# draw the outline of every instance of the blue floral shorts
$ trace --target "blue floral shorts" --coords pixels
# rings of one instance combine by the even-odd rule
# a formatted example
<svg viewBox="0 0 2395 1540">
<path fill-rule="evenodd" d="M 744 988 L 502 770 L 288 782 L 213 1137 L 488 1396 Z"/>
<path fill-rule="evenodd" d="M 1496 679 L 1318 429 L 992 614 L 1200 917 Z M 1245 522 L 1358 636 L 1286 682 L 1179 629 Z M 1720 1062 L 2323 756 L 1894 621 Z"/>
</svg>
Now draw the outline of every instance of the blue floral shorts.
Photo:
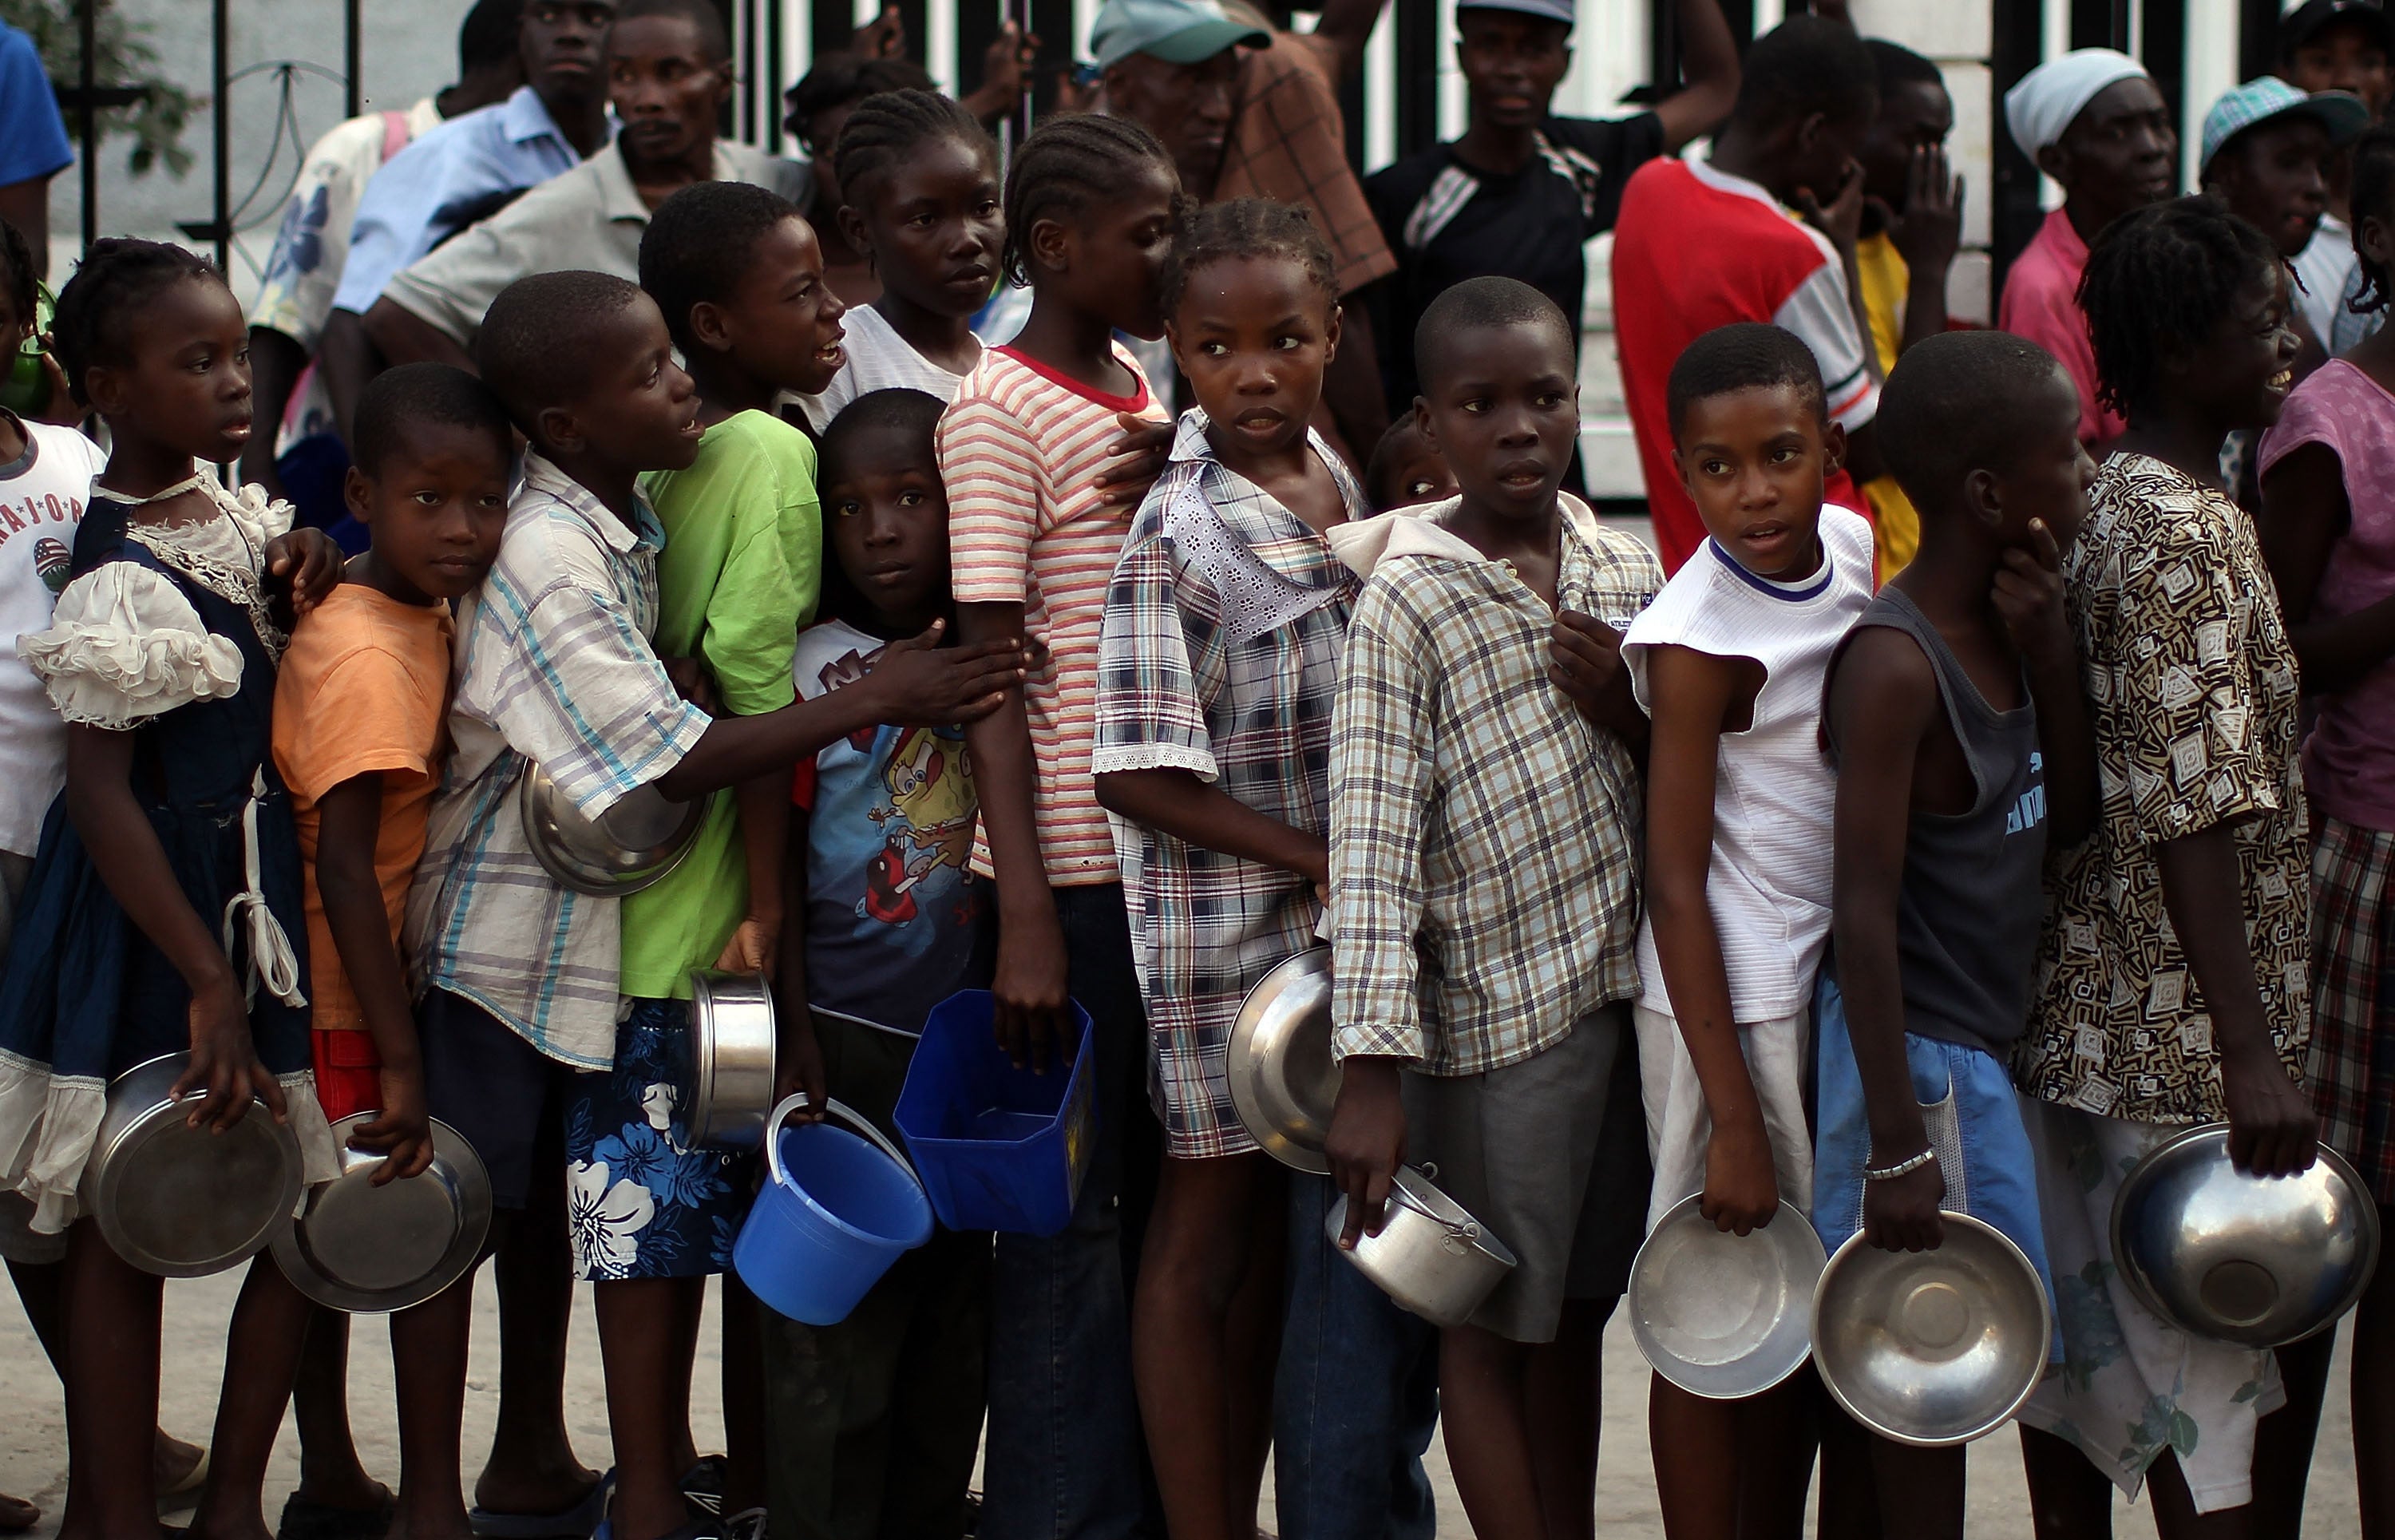
<svg viewBox="0 0 2395 1540">
<path fill-rule="evenodd" d="M 755 1156 L 747 1152 L 691 1146 L 679 1100 L 688 1081 L 689 1002 L 637 999 L 618 1027 L 613 1069 L 576 1075 L 564 1113 L 568 1220 L 576 1277 L 588 1281 L 689 1277 L 725 1272 L 731 1266 L 734 1242 L 753 1197 Z"/>
</svg>

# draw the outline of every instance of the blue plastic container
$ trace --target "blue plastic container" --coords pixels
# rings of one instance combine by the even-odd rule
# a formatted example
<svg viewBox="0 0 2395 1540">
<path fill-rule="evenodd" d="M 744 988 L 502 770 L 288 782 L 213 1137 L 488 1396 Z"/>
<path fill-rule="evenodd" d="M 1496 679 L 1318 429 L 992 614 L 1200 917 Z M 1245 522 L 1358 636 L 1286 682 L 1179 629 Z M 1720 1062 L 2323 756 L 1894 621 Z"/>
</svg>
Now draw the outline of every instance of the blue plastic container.
<svg viewBox="0 0 2395 1540">
<path fill-rule="evenodd" d="M 903 1253 L 925 1243 L 933 1230 L 933 1213 L 922 1188 L 898 1151 L 871 1125 L 834 1100 L 827 1108 L 867 1135 L 827 1122 L 784 1126 L 803 1097 L 793 1095 L 776 1107 L 766 1127 L 770 1174 L 734 1242 L 734 1266 L 744 1284 L 773 1310 L 806 1324 L 827 1327 L 842 1321 Z"/>
<path fill-rule="evenodd" d="M 1095 1132 L 1092 1022 L 1078 1002 L 1070 1005 L 1078 1041 L 1069 1068 L 1052 1063 L 1045 1074 L 1013 1067 L 995 1039 L 992 994 L 977 989 L 954 994 L 931 1011 L 893 1115 L 934 1212 L 948 1228 L 1053 1236 L 1069 1223 L 1089 1162 Z"/>
</svg>

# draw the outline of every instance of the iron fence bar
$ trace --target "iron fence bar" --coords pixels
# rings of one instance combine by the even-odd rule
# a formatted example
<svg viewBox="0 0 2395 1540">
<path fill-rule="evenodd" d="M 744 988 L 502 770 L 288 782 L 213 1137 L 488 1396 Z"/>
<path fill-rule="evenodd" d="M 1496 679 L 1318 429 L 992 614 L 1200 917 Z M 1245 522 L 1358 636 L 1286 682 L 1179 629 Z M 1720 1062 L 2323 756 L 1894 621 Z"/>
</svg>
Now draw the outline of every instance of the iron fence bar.
<svg viewBox="0 0 2395 1540">
<path fill-rule="evenodd" d="M 214 130 L 213 165 L 213 231 L 217 263 L 220 272 L 230 270 L 231 243 L 230 214 L 230 84 L 228 61 L 229 39 L 229 0 L 212 0 L 212 114 Z"/>
<path fill-rule="evenodd" d="M 362 29 L 361 0 L 344 0 L 346 103 L 345 118 L 360 116 L 364 107 L 362 86 Z"/>
<path fill-rule="evenodd" d="M 86 254 L 98 238 L 98 142 L 96 96 L 97 7 L 100 0 L 78 0 L 79 60 L 79 91 L 78 114 L 81 143 L 80 163 L 82 244 Z"/>
</svg>

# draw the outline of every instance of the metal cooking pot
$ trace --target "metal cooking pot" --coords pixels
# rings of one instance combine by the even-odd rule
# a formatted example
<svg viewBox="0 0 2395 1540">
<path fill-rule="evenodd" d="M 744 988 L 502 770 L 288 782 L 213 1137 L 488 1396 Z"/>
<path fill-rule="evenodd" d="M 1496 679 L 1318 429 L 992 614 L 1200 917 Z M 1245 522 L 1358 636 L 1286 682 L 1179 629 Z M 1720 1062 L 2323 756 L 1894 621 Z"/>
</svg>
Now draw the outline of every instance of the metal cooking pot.
<svg viewBox="0 0 2395 1540">
<path fill-rule="evenodd" d="M 492 1194 L 486 1170 L 469 1142 L 448 1124 L 430 1120 L 435 1153 L 432 1164 L 419 1175 L 377 1187 L 371 1180 L 386 1161 L 383 1153 L 351 1148 L 349 1138 L 380 1114 L 364 1111 L 331 1124 L 341 1153 L 342 1175 L 310 1190 L 299 1216 L 277 1228 L 271 1243 L 275 1261 L 298 1292 L 319 1305 L 355 1314 L 404 1309 L 434 1297 L 472 1267 L 486 1237 L 492 1215 Z"/>
<path fill-rule="evenodd" d="M 652 785 L 643 785 L 624 795 L 596 819 L 585 817 L 538 765 L 526 762 L 519 785 L 520 811 L 532 854 L 550 877 L 574 891 L 598 896 L 625 896 L 660 882 L 688 855 L 706 815 L 708 799 L 700 797 L 681 804 L 669 801 Z"/>
<path fill-rule="evenodd" d="M 1402 1166 L 1396 1172 L 1381 1233 L 1361 1235 L 1355 1248 L 1343 1254 L 1400 1307 L 1439 1326 L 1461 1326 L 1518 1263 L 1509 1248 L 1414 1168 Z M 1348 1204 L 1343 1195 L 1332 1205 L 1324 1230 L 1335 1245 L 1344 1228 Z"/>
<path fill-rule="evenodd" d="M 267 1246 L 277 1228 L 287 1224 L 300 1199 L 303 1183 L 302 1155 L 293 1130 L 255 1107 L 222 1134 L 185 1126 L 191 1108 L 171 1098 L 170 1089 L 190 1065 L 187 1051 L 144 1061 L 116 1077 L 107 1090 L 104 1112 L 80 1183 L 80 1201 L 117 1255 L 139 1269 L 165 1277 L 201 1277 L 232 1268 Z"/>
<path fill-rule="evenodd" d="M 771 992 L 763 975 L 694 971 L 688 1080 L 681 1100 L 688 1135 L 694 1144 L 748 1148 L 761 1148 L 774 1100 L 776 1069 L 777 1029 Z"/>
<path fill-rule="evenodd" d="M 1226 1075 L 1231 1100 L 1241 1124 L 1270 1155 L 1293 1169 L 1325 1175 L 1330 1170 L 1323 1150 L 1341 1082 L 1341 1068 L 1332 1056 L 1330 949 L 1314 947 L 1279 963 L 1251 989 L 1240 1005 L 1227 1046 Z"/>
</svg>

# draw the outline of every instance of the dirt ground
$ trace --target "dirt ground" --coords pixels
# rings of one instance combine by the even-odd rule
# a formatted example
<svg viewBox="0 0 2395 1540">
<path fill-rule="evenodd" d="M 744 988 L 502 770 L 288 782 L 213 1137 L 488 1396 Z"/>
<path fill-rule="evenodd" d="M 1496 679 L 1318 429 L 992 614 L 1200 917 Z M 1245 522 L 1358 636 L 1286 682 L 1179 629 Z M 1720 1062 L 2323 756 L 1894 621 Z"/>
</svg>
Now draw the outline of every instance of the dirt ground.
<svg viewBox="0 0 2395 1540">
<path fill-rule="evenodd" d="M 53 1535 L 66 1481 L 63 1422 L 58 1383 L 12 1299 L 0 1304 L 0 1378 L 11 1407 L 0 1419 L 0 1490 L 30 1497 L 46 1509 L 37 1537 Z M 1605 1452 L 1598 1503 L 1599 1535 L 1632 1540 L 1661 1535 L 1647 1451 L 1644 1411 L 1647 1375 L 1618 1318 L 1607 1342 Z M 237 1273 L 167 1285 L 162 1419 L 171 1432 L 198 1440 L 207 1438 L 222 1361 L 223 1334 L 241 1276 Z M 359 1442 L 369 1470 L 394 1484 L 398 1474 L 388 1337 L 376 1318 L 359 1318 L 353 1340 L 351 1402 Z M 2340 1389 L 2333 1389 L 2313 1471 L 2305 1534 L 2309 1540 L 2358 1540 L 2349 1423 Z M 1975 1540 L 2004 1540 L 2030 1534 L 2017 1445 L 2000 1434 L 1974 1446 L 1971 1457 L 1971 1534 Z M 595 1332 L 587 1288 L 577 1292 L 567 1403 L 577 1451 L 594 1467 L 606 1465 L 607 1430 Z M 465 1442 L 470 1477 L 486 1445 L 496 1404 L 496 1309 L 485 1273 L 466 1413 Z M 698 1440 L 702 1448 L 721 1448 L 712 1343 L 699 1373 Z M 271 1520 L 297 1476 L 297 1441 L 287 1422 L 269 1484 L 267 1512 Z M 1457 1537 L 1469 1533 L 1439 1451 L 1434 1447 L 1431 1468 L 1439 1492 L 1441 1533 Z M 2115 1530 L 2122 1540 L 2144 1540 L 2154 1533 L 2145 1507 L 2121 1503 Z M 2341 1343 L 2334 1387 L 2344 1384 L 2346 1360 Z"/>
</svg>

